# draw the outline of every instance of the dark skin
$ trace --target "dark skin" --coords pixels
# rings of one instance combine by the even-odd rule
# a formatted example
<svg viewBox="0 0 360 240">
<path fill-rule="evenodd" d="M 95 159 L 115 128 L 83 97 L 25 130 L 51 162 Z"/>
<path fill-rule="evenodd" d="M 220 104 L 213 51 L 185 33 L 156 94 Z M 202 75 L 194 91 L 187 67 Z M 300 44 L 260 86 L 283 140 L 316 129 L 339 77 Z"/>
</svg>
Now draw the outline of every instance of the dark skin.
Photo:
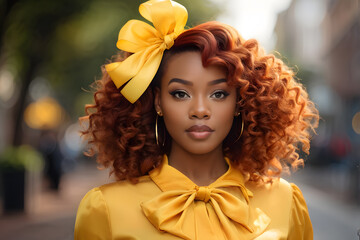
<svg viewBox="0 0 360 240">
<path fill-rule="evenodd" d="M 171 151 L 169 155 L 169 164 L 177 169 L 199 186 L 207 186 L 213 182 L 227 171 L 228 167 L 224 159 L 222 147 L 223 141 L 230 131 L 234 118 L 237 114 L 236 103 L 236 89 L 228 85 L 226 81 L 226 72 L 223 68 L 213 65 L 204 68 L 201 61 L 201 56 L 199 52 L 184 52 L 176 55 L 170 58 L 161 81 L 161 89 L 157 89 L 155 93 L 155 110 L 163 116 L 166 127 L 172 139 Z"/>
</svg>

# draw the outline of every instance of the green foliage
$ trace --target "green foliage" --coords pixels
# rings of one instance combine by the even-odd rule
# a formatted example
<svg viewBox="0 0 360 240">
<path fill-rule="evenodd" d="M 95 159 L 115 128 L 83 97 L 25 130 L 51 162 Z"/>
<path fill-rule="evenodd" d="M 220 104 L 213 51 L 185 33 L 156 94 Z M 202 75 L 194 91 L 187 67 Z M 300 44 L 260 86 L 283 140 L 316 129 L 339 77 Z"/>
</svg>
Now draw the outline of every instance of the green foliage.
<svg viewBox="0 0 360 240">
<path fill-rule="evenodd" d="M 80 104 L 73 104 L 83 98 L 83 89 L 90 89 L 89 85 L 101 76 L 100 66 L 106 63 L 118 50 L 115 45 L 120 28 L 130 19 L 146 20 L 139 15 L 138 6 L 145 1 L 135 0 L 65 0 L 59 1 L 37 0 L 18 0 L 6 20 L 6 31 L 4 36 L 3 47 L 5 53 L 7 65 L 16 70 L 15 74 L 20 82 L 24 82 L 29 69 L 34 71 L 33 77 L 40 76 L 48 80 L 53 88 L 57 98 L 75 120 L 80 110 L 75 108 Z M 191 27 L 200 23 L 215 19 L 219 12 L 218 6 L 208 0 L 177 0 L 186 7 L 189 13 L 189 18 L 187 26 Z M 81 110 L 83 114 L 83 106 Z"/>
<path fill-rule="evenodd" d="M 188 27 L 192 27 L 197 25 L 208 21 L 212 21 L 216 20 L 216 18 L 221 12 L 220 8 L 214 2 L 207 0 L 179 0 L 178 2 L 180 3 L 187 8 L 188 14 L 188 20 L 187 25 Z"/>
<path fill-rule="evenodd" d="M 5 40 L 4 39 L 5 50 L 8 57 L 8 63 L 14 64 L 20 76 L 22 71 L 26 71 L 29 67 L 30 59 L 34 59 L 38 62 L 47 62 L 46 57 L 54 37 L 53 34 L 59 23 L 65 21 L 71 16 L 85 10 L 86 2 L 85 0 L 78 0 L 74 1 L 68 0 L 57 1 L 37 0 L 18 0 L 5 20 L 6 25 Z"/>
<path fill-rule="evenodd" d="M 30 171 L 37 172 L 42 170 L 44 165 L 44 161 L 40 153 L 35 150 L 31 147 L 26 145 L 21 146 L 17 147 L 12 146 L 5 149 L 0 156 L 0 170 L 3 171 L 8 169 L 11 170 L 13 169 L 18 170 L 25 170 Z"/>
</svg>

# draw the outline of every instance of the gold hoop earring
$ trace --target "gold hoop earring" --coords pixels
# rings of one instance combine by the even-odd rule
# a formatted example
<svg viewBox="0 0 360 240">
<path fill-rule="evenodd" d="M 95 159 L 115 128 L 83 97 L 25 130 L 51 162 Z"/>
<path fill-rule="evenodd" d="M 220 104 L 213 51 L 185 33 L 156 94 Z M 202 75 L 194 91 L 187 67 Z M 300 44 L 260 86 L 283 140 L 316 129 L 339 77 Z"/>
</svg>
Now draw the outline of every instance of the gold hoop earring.
<svg viewBox="0 0 360 240">
<path fill-rule="evenodd" d="M 156 141 L 156 143 L 159 147 L 158 134 L 158 113 L 156 116 L 155 131 Z"/>
<path fill-rule="evenodd" d="M 160 146 L 159 144 L 158 129 L 158 116 L 162 116 L 161 113 L 162 112 L 158 112 L 157 116 L 156 114 L 155 130 L 156 143 L 159 147 Z M 164 140 L 162 144 L 162 147 L 164 147 L 165 141 L 165 135 L 164 133 L 164 137 L 163 141 Z"/>
<path fill-rule="evenodd" d="M 242 122 L 240 135 L 238 137 L 234 142 L 235 143 L 240 139 L 243 133 L 244 127 L 244 120 L 242 117 Z M 240 116 L 240 112 L 239 115 L 237 116 Z"/>
</svg>

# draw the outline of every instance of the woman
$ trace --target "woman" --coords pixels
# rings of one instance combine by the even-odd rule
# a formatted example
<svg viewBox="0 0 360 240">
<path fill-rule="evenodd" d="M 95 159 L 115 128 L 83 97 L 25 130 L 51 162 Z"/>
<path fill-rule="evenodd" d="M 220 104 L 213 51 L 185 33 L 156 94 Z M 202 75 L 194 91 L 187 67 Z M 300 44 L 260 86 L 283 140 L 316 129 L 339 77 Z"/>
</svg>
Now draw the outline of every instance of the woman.
<svg viewBox="0 0 360 240">
<path fill-rule="evenodd" d="M 130 53 L 110 64 L 106 65 L 95 96 L 95 104 L 87 106 L 87 110 L 95 109 L 87 118 L 90 127 L 84 132 L 92 146 L 90 154 L 97 154 L 97 161 L 104 166 L 111 168 L 119 181 L 93 189 L 84 197 L 79 206 L 75 228 L 75 239 L 281 239 L 312 239 L 312 228 L 305 201 L 299 189 L 279 177 L 283 170 L 303 164 L 296 150 L 300 147 L 308 154 L 310 133 L 317 125 L 318 115 L 304 88 L 294 80 L 294 73 L 280 60 L 271 55 L 265 55 L 255 40 L 244 41 L 231 26 L 215 22 L 209 22 L 184 31 L 187 16 L 186 9 L 179 4 L 168 0 L 152 0 L 140 5 L 140 14 L 154 24 L 155 28 L 136 20 L 129 21 L 120 31 L 117 46 L 122 50 Z"/>
</svg>

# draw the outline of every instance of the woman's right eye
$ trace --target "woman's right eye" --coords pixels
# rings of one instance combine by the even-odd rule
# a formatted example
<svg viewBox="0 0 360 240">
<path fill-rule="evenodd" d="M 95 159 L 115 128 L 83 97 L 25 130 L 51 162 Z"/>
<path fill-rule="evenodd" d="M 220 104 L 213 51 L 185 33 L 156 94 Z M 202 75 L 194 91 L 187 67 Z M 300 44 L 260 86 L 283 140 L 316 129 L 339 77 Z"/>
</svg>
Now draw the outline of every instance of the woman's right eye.
<svg viewBox="0 0 360 240">
<path fill-rule="evenodd" d="M 190 98 L 190 97 L 186 91 L 182 90 L 176 90 L 169 93 L 175 98 L 180 99 L 185 99 Z"/>
</svg>

